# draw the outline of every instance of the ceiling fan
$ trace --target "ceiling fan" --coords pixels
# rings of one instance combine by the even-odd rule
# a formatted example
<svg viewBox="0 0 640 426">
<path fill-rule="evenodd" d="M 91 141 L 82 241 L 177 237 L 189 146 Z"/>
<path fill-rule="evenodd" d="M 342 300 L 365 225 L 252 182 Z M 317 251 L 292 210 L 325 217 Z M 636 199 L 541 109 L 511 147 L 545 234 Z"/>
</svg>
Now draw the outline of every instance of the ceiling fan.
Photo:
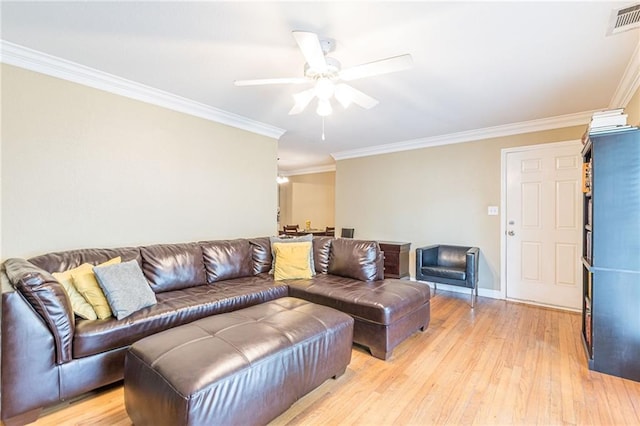
<svg viewBox="0 0 640 426">
<path fill-rule="evenodd" d="M 317 114 L 323 117 L 332 114 L 332 108 L 330 100 L 333 96 L 345 108 L 354 103 L 368 110 L 378 104 L 379 101 L 343 82 L 351 81 L 367 77 L 404 70 L 412 67 L 412 58 L 410 54 L 391 57 L 359 65 L 345 69 L 341 69 L 340 62 L 326 55 L 334 49 L 335 41 L 327 39 L 320 39 L 316 33 L 301 31 L 293 31 L 292 33 L 306 61 L 304 69 L 304 77 L 257 79 L 251 80 L 237 80 L 233 82 L 237 86 L 246 86 L 276 84 L 300 84 L 314 82 L 314 87 L 294 94 L 295 103 L 289 114 L 299 114 L 309 105 L 314 98 L 318 98 Z"/>
</svg>

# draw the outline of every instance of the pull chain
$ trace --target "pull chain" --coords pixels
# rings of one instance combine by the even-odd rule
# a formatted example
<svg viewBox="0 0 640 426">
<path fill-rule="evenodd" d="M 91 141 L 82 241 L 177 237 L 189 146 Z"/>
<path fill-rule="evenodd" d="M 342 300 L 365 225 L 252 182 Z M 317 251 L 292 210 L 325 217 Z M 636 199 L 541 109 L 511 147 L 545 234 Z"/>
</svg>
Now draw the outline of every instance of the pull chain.
<svg viewBox="0 0 640 426">
<path fill-rule="evenodd" d="M 323 116 L 322 119 L 322 141 L 325 141 L 325 120 Z"/>
</svg>

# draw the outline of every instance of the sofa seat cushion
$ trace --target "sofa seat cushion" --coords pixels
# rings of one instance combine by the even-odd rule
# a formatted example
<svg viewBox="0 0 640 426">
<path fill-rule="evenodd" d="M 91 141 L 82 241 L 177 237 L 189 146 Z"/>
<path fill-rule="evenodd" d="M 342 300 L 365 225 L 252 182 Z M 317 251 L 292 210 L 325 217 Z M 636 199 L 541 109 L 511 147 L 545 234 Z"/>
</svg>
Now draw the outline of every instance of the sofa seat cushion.
<svg viewBox="0 0 640 426">
<path fill-rule="evenodd" d="M 367 282 L 331 275 L 317 275 L 311 280 L 292 280 L 286 281 L 289 286 L 289 295 L 334 308 L 358 318 L 384 325 L 389 325 L 418 309 L 430 300 L 430 291 L 428 285 L 399 280 L 382 280 Z"/>
<path fill-rule="evenodd" d="M 94 321 L 81 320 L 77 321 L 73 347 L 73 358 L 80 358 L 118 348 L 125 347 L 142 338 L 161 331 L 218 313 L 233 311 L 289 295 L 286 284 L 274 284 L 271 279 L 259 275 L 255 276 L 223 281 L 212 285 L 205 285 L 156 294 L 157 304 L 140 310 L 121 320 L 113 318 Z"/>
<path fill-rule="evenodd" d="M 466 270 L 463 268 L 440 266 L 423 266 L 421 269 L 421 273 L 424 275 L 445 278 L 460 280 L 466 280 Z"/>
</svg>

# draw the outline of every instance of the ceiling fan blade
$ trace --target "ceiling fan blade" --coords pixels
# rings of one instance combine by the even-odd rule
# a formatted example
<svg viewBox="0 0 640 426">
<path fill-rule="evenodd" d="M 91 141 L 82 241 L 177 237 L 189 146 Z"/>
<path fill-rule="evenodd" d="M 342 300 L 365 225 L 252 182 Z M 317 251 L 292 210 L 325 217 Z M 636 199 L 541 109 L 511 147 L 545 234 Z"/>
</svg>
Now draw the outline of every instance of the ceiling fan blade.
<svg viewBox="0 0 640 426">
<path fill-rule="evenodd" d="M 372 97 L 344 83 L 341 83 L 336 86 L 335 93 L 336 98 L 344 108 L 347 108 L 350 104 L 352 102 L 366 109 L 370 109 L 377 105 L 379 101 Z"/>
<path fill-rule="evenodd" d="M 241 80 L 235 80 L 234 83 L 235 86 L 252 86 L 257 85 L 280 84 L 297 84 L 306 83 L 310 80 L 304 77 L 300 77 L 298 78 L 279 78 L 263 79 Z"/>
<path fill-rule="evenodd" d="M 351 81 L 357 79 L 404 70 L 412 67 L 413 61 L 410 54 L 405 54 L 355 66 L 341 71 L 340 70 L 339 77 L 346 81 Z"/>
<path fill-rule="evenodd" d="M 294 107 L 289 111 L 289 115 L 293 115 L 301 113 L 308 105 L 315 96 L 315 87 L 307 90 L 297 93 L 293 95 L 295 102 Z"/>
<path fill-rule="evenodd" d="M 327 65 L 324 54 L 322 50 L 319 38 L 315 33 L 300 31 L 293 31 L 292 34 L 302 52 L 303 55 L 310 68 L 319 73 L 323 73 L 327 71 Z"/>
</svg>

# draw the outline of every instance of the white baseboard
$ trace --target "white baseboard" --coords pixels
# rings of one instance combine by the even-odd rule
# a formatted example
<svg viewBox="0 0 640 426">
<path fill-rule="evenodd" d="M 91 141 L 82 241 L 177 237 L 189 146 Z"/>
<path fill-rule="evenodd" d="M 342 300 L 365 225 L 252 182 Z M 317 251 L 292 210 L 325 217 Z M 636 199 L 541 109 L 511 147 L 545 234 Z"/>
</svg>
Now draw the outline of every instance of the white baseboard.
<svg viewBox="0 0 640 426">
<path fill-rule="evenodd" d="M 506 300 L 510 302 L 525 304 L 564 311 L 581 313 L 581 309 L 576 309 L 552 305 L 529 301 L 505 298 L 499 290 L 487 289 L 478 287 L 478 296 L 491 298 L 501 300 Z M 437 283 L 438 289 L 439 290 L 454 292 L 464 294 L 470 296 L 470 289 L 463 287 Z M 429 285 L 433 292 L 434 285 L 433 282 L 422 281 L 412 278 L 409 280 L 419 283 Z"/>
<path fill-rule="evenodd" d="M 448 291 L 470 295 L 470 289 L 465 287 L 437 283 L 438 290 Z M 504 298 L 499 290 L 487 289 L 482 288 L 478 286 L 478 296 L 491 298 L 496 299 L 504 299 Z M 434 286 L 434 283 L 425 281 L 415 280 L 415 278 L 411 278 L 411 280 L 419 283 L 423 283 L 429 285 L 433 290 Z"/>
<path fill-rule="evenodd" d="M 579 313 L 583 310 L 572 308 L 559 306 L 541 303 L 533 301 L 513 299 L 509 298 L 504 299 L 510 302 L 523 304 L 536 306 L 551 309 L 568 312 Z"/>
</svg>

